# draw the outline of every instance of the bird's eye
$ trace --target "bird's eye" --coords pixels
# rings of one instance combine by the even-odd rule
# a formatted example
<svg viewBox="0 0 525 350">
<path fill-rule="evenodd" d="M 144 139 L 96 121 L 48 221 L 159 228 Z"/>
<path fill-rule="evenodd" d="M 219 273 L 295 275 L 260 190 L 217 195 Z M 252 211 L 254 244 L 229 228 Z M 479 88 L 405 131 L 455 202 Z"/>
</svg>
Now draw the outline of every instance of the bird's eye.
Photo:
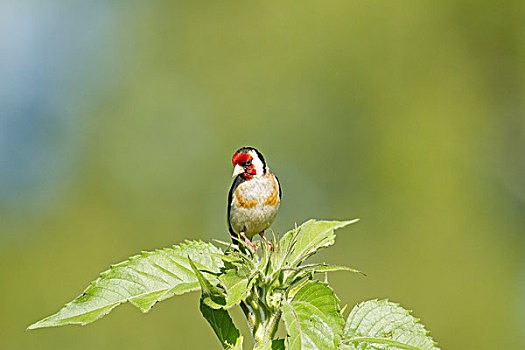
<svg viewBox="0 0 525 350">
<path fill-rule="evenodd" d="M 247 166 L 247 167 L 252 165 L 252 160 L 249 160 L 245 162 L 245 166 Z"/>
</svg>

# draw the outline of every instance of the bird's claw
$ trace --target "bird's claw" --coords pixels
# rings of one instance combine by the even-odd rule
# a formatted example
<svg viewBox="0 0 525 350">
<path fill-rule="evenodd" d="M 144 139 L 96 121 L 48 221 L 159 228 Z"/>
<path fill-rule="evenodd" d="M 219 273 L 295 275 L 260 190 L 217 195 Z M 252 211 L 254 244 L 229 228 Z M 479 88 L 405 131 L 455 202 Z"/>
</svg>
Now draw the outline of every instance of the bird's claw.
<svg viewBox="0 0 525 350">
<path fill-rule="evenodd" d="M 260 235 L 262 239 L 266 242 L 267 245 L 268 243 L 269 249 L 273 251 L 273 244 L 270 242 L 268 240 L 264 235 L 264 233 L 261 233 Z"/>
<path fill-rule="evenodd" d="M 244 232 L 241 232 L 240 234 L 244 239 L 245 244 L 253 251 L 255 252 L 256 249 L 258 244 L 253 242 L 246 236 Z"/>
</svg>

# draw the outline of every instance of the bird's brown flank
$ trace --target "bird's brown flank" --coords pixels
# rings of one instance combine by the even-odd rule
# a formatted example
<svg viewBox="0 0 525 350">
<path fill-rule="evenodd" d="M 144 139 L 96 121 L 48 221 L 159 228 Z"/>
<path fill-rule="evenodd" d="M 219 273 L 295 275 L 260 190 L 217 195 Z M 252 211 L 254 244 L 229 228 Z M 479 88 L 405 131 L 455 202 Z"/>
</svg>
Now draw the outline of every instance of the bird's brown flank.
<svg viewBox="0 0 525 350">
<path fill-rule="evenodd" d="M 272 184 L 273 188 L 273 191 L 269 197 L 267 199 L 266 197 L 265 203 L 266 205 L 275 206 L 280 202 L 280 192 L 278 184 L 277 186 L 277 181 L 274 175 L 273 178 Z"/>
<path fill-rule="evenodd" d="M 238 186 L 235 190 L 235 197 L 240 207 L 249 209 L 254 207 L 257 205 L 257 201 L 255 200 L 246 200 L 240 193 L 239 188 Z"/>
</svg>

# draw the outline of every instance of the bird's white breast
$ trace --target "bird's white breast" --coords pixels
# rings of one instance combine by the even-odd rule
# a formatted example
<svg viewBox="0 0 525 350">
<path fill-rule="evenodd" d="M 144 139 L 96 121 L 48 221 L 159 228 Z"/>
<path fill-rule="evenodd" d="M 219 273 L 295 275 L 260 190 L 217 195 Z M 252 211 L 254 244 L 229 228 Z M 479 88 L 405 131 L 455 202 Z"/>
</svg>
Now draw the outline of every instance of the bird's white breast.
<svg viewBox="0 0 525 350">
<path fill-rule="evenodd" d="M 278 211 L 279 205 L 278 195 L 279 187 L 274 176 L 270 174 L 264 176 L 256 177 L 251 180 L 241 183 L 235 191 L 232 200 L 230 214 L 230 222 L 233 229 L 236 233 L 244 232 L 250 238 L 259 233 L 267 229 L 274 221 Z M 273 197 L 277 200 L 272 201 Z"/>
</svg>

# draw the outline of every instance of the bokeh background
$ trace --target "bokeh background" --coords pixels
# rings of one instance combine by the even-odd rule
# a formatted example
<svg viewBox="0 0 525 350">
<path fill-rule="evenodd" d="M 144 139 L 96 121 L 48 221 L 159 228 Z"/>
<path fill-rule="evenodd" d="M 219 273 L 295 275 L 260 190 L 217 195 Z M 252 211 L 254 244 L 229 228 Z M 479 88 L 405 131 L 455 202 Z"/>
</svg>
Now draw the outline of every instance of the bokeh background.
<svg viewBox="0 0 525 350">
<path fill-rule="evenodd" d="M 86 327 L 73 326 L 24 332 L 26 326 L 54 312 L 77 295 L 107 267 L 141 251 L 168 246 L 186 239 L 226 239 L 226 197 L 231 181 L 231 154 L 245 144 L 258 147 L 282 182 L 284 198 L 274 230 L 280 233 L 309 218 L 342 219 L 361 217 L 361 222 L 339 232 L 336 245 L 317 258 L 362 269 L 369 277 L 337 273 L 330 278 L 339 297 L 351 307 L 361 300 L 387 297 L 415 311 L 443 349 L 524 349 L 525 309 L 525 3 L 521 1 L 317 1 L 211 2 L 181 1 L 2 1 L 0 8 L 0 349 L 142 349 L 159 348 L 192 349 L 218 348 L 218 342 L 198 311 L 198 293 L 169 299 L 144 315 L 130 305 L 121 306 L 103 319 Z M 239 312 L 234 312 L 236 322 L 243 322 Z"/>
</svg>

